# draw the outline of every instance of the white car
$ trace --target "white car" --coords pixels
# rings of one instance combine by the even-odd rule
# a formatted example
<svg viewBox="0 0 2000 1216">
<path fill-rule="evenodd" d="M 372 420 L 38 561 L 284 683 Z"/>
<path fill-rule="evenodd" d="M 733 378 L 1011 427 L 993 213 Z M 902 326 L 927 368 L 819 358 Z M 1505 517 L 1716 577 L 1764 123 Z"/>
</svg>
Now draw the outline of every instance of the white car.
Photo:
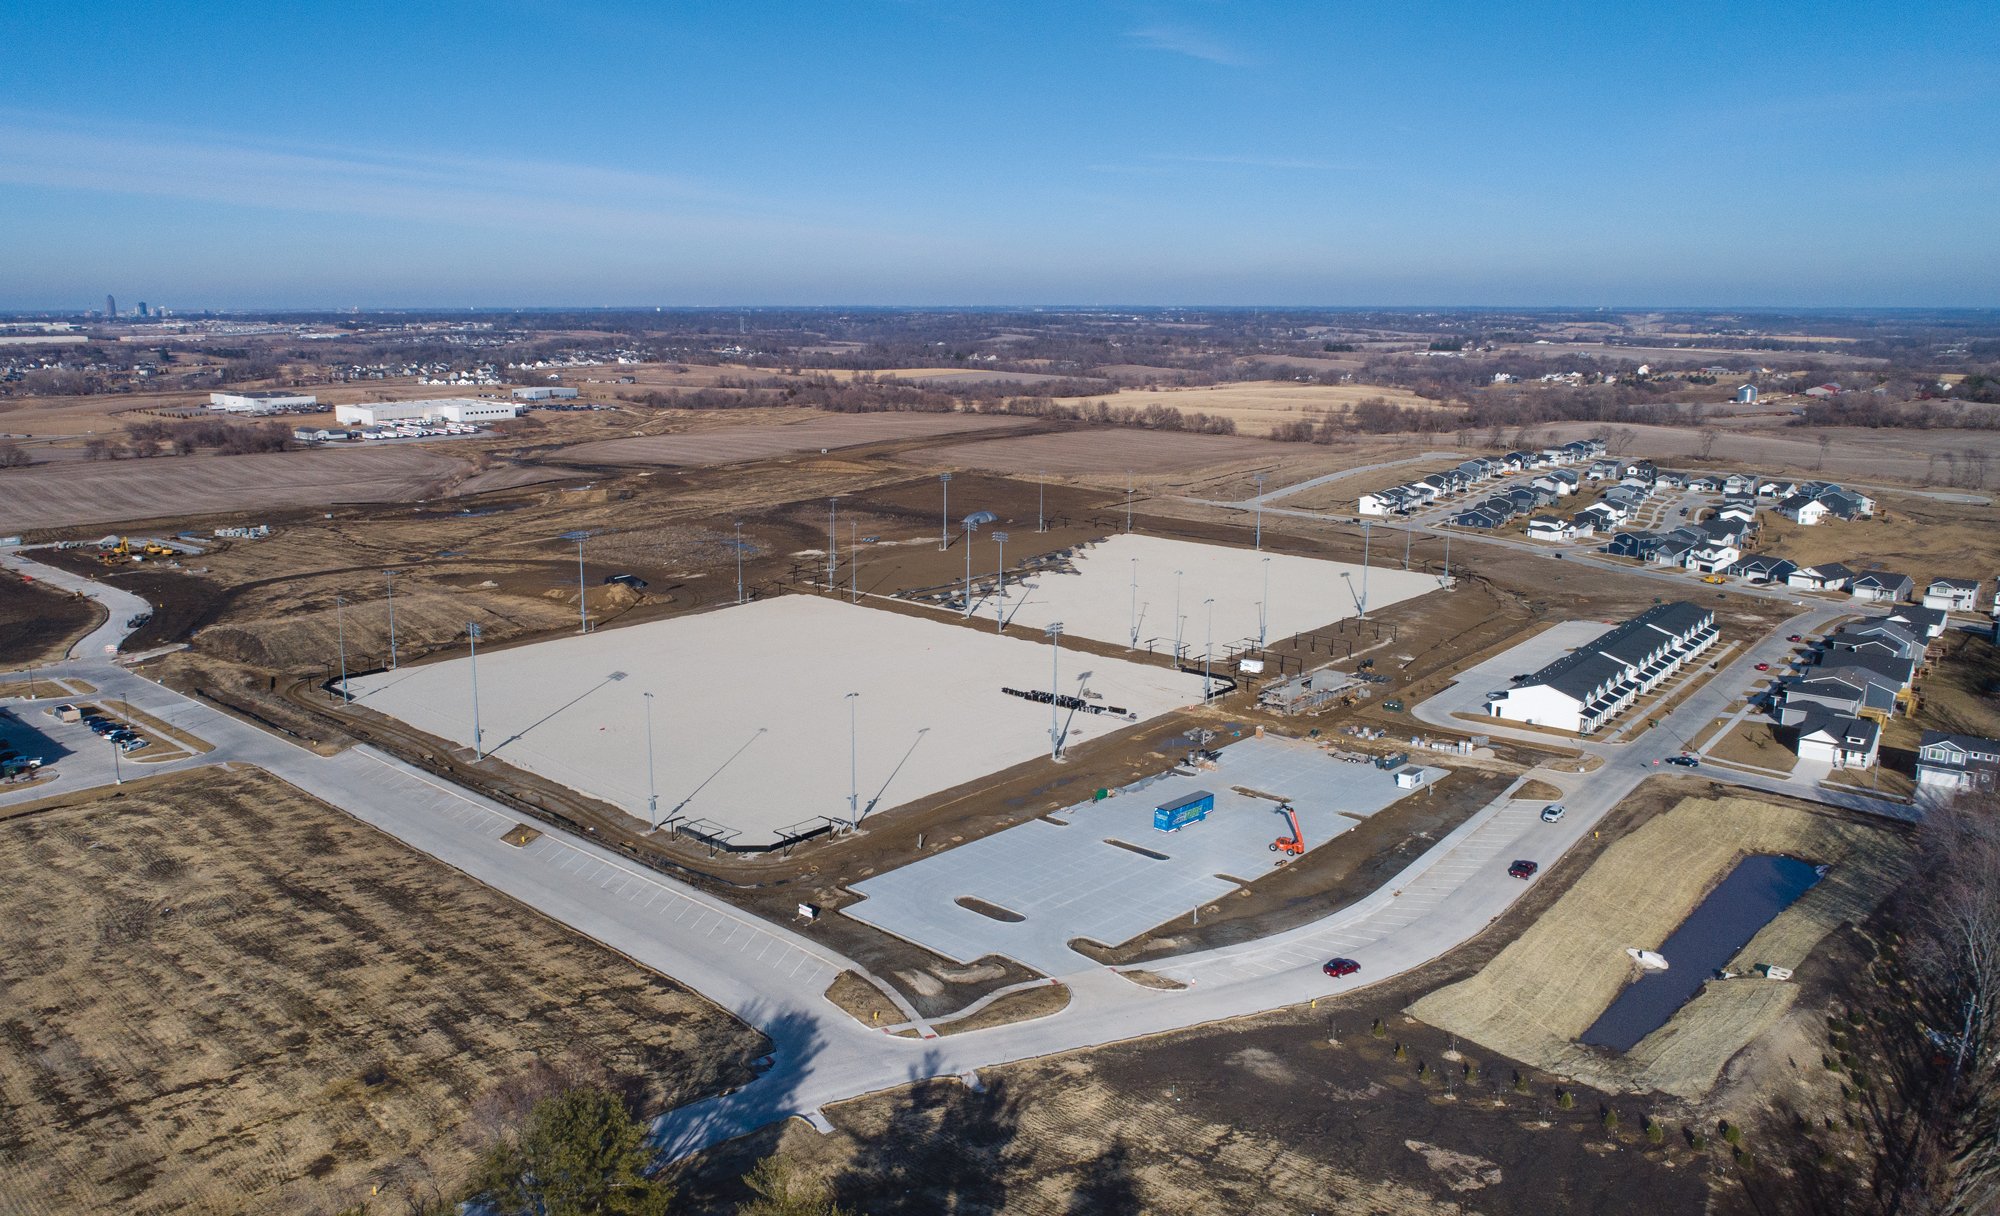
<svg viewBox="0 0 2000 1216">
<path fill-rule="evenodd" d="M 1560 804 L 1551 804 L 1544 807 L 1540 814 L 1541 820 L 1546 823 L 1555 823 L 1561 821 L 1566 813 L 1566 808 Z"/>
</svg>

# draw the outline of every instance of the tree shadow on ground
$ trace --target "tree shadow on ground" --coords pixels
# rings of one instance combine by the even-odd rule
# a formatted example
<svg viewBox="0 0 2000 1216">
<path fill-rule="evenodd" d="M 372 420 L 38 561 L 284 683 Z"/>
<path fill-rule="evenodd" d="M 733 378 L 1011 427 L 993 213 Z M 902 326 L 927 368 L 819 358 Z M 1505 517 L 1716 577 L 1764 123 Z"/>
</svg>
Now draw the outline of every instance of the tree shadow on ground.
<svg viewBox="0 0 2000 1216">
<path fill-rule="evenodd" d="M 833 1183 L 840 1201 L 872 1216 L 995 1213 L 1006 1210 L 1007 1177 L 1023 1164 L 1013 1144 L 1020 1125 L 1021 1104 L 1002 1081 L 978 1091 L 954 1077 L 932 1078 L 939 1065 L 935 1051 L 910 1070 L 912 1084 L 897 1098 L 880 1128 L 863 1139 L 853 1160 Z"/>
</svg>

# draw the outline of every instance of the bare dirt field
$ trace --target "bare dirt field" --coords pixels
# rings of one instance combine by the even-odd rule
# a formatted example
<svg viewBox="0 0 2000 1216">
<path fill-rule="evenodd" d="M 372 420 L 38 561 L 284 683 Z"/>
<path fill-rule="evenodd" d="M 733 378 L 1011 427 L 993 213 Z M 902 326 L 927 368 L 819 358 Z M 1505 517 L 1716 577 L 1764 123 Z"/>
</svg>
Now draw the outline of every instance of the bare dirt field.
<svg viewBox="0 0 2000 1216">
<path fill-rule="evenodd" d="M 1659 1028 L 1622 1056 L 1576 1043 L 1634 974 L 1626 948 L 1656 949 L 1743 855 L 1780 853 L 1832 866 L 1826 878 L 1760 930 L 1727 967 L 1741 976 L 1760 963 L 1799 969 L 1824 937 L 1843 923 L 1857 923 L 1899 882 L 1906 861 L 1899 835 L 1887 827 L 1787 799 L 1687 798 L 1608 847 L 1540 919 L 1471 979 L 1433 993 L 1412 1005 L 1410 1012 L 1427 1023 L 1491 1049 L 1608 1090 L 1660 1091 L 1695 1100 L 1710 1090 L 1730 1059 L 1784 1016 L 1803 986 L 1771 983 L 1758 977 L 1710 983 Z"/>
<path fill-rule="evenodd" d="M 1844 522 L 1831 517 L 1819 524 L 1803 527 L 1769 511 L 1759 513 L 1758 552 L 1782 556 L 1804 566 L 1838 562 L 1858 571 L 1879 567 L 1903 573 L 1915 579 L 1919 596 L 1930 579 L 1941 576 L 1982 580 L 2000 565 L 2000 507 L 1950 504 L 1915 495 L 1892 494 L 1879 497 L 1877 518 Z"/>
<path fill-rule="evenodd" d="M 1913 485 L 1942 485 L 1947 467 L 1942 459 L 1949 453 L 1965 468 L 1967 452 L 1983 452 L 1990 458 L 2000 454 L 2000 432 L 1879 428 L 1781 428 L 1727 427 L 1710 460 L 1696 459 L 1705 441 L 1699 427 L 1640 426 L 1613 428 L 1635 432 L 1637 439 L 1618 454 L 1685 465 L 1735 469 L 1800 478 L 1847 479 L 1860 483 L 1897 482 Z M 1603 428 L 1603 423 L 1562 423 L 1532 430 L 1531 439 L 1552 433 L 1560 442 L 1589 437 Z M 1823 457 L 1818 439 L 1824 434 L 1830 441 Z"/>
<path fill-rule="evenodd" d="M 1013 428 L 1026 424 L 1026 419 L 998 416 L 898 412 L 842 415 L 806 414 L 796 422 L 776 426 L 742 427 L 691 434 L 650 435 L 582 444 L 563 449 L 556 458 L 571 464 L 701 465 L 735 463 L 822 449 L 829 450 L 883 441 Z"/>
<path fill-rule="evenodd" d="M 1143 408 L 1156 405 L 1231 418 L 1243 433 L 1262 436 L 1280 424 L 1347 408 L 1365 400 L 1381 400 L 1400 407 L 1427 409 L 1447 408 L 1441 404 L 1399 387 L 1359 384 L 1311 384 L 1286 381 L 1253 381 L 1210 386 L 1125 388 L 1112 399 L 1113 405 Z"/>
<path fill-rule="evenodd" d="M 363 1201 L 378 1184 L 385 1199 L 413 1184 L 451 1190 L 464 1180 L 475 1150 L 467 1137 L 480 1100 L 536 1062 L 580 1050 L 643 1091 L 655 1110 L 743 1081 L 764 1040 L 700 999 L 259 772 L 209 770 L 0 821 L 0 899 L 7 922 L 6 1010 L 0 1017 L 0 1209 L 27 1215 L 248 1211 L 332 1212 Z"/>
<path fill-rule="evenodd" d="M 0 571 L 0 669 L 13 669 L 62 659 L 72 643 L 102 621 L 105 612 L 92 601 L 31 582 L 10 571 Z"/>
<path fill-rule="evenodd" d="M 909 458 L 933 467 L 981 469 L 1004 474 L 1031 474 L 1042 472 L 1065 475 L 1136 471 L 1142 474 L 1182 472 L 1210 468 L 1219 464 L 1269 462 L 1313 454 L 1311 447 L 1238 436 L 1208 436 L 1183 433 L 1122 429 L 1114 430 L 1082 430 L 968 442 L 925 449 Z"/>
<path fill-rule="evenodd" d="M 10 528 L 34 529 L 184 515 L 204 515 L 351 502 L 395 502 L 433 496 L 473 468 L 435 443 L 225 456 L 157 457 L 152 459 L 40 465 L 0 472 L 0 518 Z"/>
</svg>

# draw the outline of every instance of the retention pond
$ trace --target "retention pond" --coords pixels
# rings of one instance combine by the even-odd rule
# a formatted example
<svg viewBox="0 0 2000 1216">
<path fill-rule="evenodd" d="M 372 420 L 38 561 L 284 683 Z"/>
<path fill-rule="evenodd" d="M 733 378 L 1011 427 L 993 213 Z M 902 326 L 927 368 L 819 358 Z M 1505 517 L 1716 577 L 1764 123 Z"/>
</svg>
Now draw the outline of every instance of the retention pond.
<svg viewBox="0 0 2000 1216">
<path fill-rule="evenodd" d="M 1818 882 L 1822 872 L 1810 863 L 1786 856 L 1756 855 L 1743 859 L 1659 947 L 1670 968 L 1644 974 L 1625 989 L 1582 1036 L 1581 1042 L 1624 1052 L 1661 1026 L 1764 926 Z"/>
</svg>

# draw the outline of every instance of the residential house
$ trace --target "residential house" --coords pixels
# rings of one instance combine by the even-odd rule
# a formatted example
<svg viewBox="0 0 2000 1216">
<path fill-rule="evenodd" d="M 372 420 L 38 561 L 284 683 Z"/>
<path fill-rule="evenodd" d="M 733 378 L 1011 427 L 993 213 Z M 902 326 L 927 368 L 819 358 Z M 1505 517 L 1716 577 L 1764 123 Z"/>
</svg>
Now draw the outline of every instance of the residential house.
<svg viewBox="0 0 2000 1216">
<path fill-rule="evenodd" d="M 1978 580 L 1947 578 L 1935 578 L 1926 588 L 1922 602 L 1924 607 L 1947 611 L 1976 611 L 1980 585 Z"/>
<path fill-rule="evenodd" d="M 1922 733 L 1916 761 L 1916 775 L 1918 787 L 1941 792 L 1953 792 L 1970 789 L 1987 790 L 1994 788 L 1996 772 L 2000 772 L 2000 742 L 1979 737 L 1928 730 Z"/>
<path fill-rule="evenodd" d="M 1720 491 L 1723 483 L 1723 478 L 1710 474 L 1698 474 L 1689 476 L 1686 480 L 1686 488 L 1690 490 L 1713 493 Z"/>
<path fill-rule="evenodd" d="M 1829 763 L 1836 768 L 1870 768 L 1877 763 L 1881 730 L 1879 723 L 1869 719 L 1817 713 L 1808 717 L 1796 727 L 1795 751 L 1801 760 Z"/>
<path fill-rule="evenodd" d="M 1590 511 L 1585 511 L 1572 516 L 1568 522 L 1571 539 L 1584 539 L 1594 537 L 1598 529 L 1599 516 Z"/>
<path fill-rule="evenodd" d="M 1736 473 L 1725 478 L 1721 487 L 1723 493 L 1731 495 L 1751 495 L 1755 493 L 1759 479 L 1755 475 Z"/>
<path fill-rule="evenodd" d="M 1903 625 L 1927 639 L 1933 640 L 1942 636 L 1949 624 L 1949 618 L 1946 612 L 1933 608 L 1898 605 L 1893 607 L 1877 620 Z"/>
<path fill-rule="evenodd" d="M 1682 568 L 1688 568 L 1695 546 L 1693 542 L 1668 536 L 1661 538 L 1647 561 L 1653 565 Z"/>
<path fill-rule="evenodd" d="M 1495 512 L 1483 506 L 1469 509 L 1455 516 L 1452 522 L 1461 527 L 1480 529 L 1490 529 L 1499 527 L 1508 521 L 1512 515 Z"/>
<path fill-rule="evenodd" d="M 1885 722 L 1893 715 L 1898 703 L 1899 690 L 1888 677 L 1880 677 L 1864 670 L 1848 670 L 1837 673 L 1782 679 L 1773 692 L 1777 720 L 1784 725 L 1795 726 L 1815 712 L 1829 712 L 1844 716 L 1862 716 Z"/>
<path fill-rule="evenodd" d="M 1816 500 L 1826 507 L 1830 513 L 1844 521 L 1872 517 L 1874 509 L 1874 501 L 1865 496 L 1836 486 L 1820 492 Z"/>
<path fill-rule="evenodd" d="M 1406 514 L 1412 497 L 1405 487 L 1393 487 L 1388 489 L 1360 495 L 1357 501 L 1357 510 L 1360 515 L 1377 516 L 1396 514 Z"/>
<path fill-rule="evenodd" d="M 1662 539 L 1658 534 L 1644 531 L 1621 531 L 1614 534 L 1605 551 L 1612 555 L 1650 561 L 1660 546 Z"/>
<path fill-rule="evenodd" d="M 1855 600 L 1868 602 L 1898 603 L 1910 598 L 1914 590 L 1914 582 L 1909 576 L 1889 571 L 1871 571 L 1855 577 L 1850 586 L 1851 594 Z"/>
<path fill-rule="evenodd" d="M 1529 483 L 1535 488 L 1545 490 L 1559 498 L 1570 496 L 1578 490 L 1580 479 L 1572 470 L 1556 469 L 1543 474 Z"/>
<path fill-rule="evenodd" d="M 1838 563 L 1827 563 L 1816 566 L 1799 568 L 1787 577 L 1787 585 L 1798 589 L 1816 591 L 1835 591 L 1847 589 L 1854 576 L 1845 566 Z"/>
<path fill-rule="evenodd" d="M 1729 573 L 1751 584 L 1782 584 L 1798 568 L 1795 563 L 1783 558 L 1769 555 L 1758 555 L 1740 559 L 1730 568 Z"/>
<path fill-rule="evenodd" d="M 1574 528 L 1567 522 L 1556 516 L 1539 516 L 1530 520 L 1527 529 L 1527 535 L 1530 540 L 1546 541 L 1560 541 L 1572 539 L 1575 535 Z"/>
<path fill-rule="evenodd" d="M 1765 479 L 1759 481 L 1754 491 L 1756 497 L 1772 499 L 1785 499 L 1798 492 L 1798 483 L 1785 479 Z"/>
<path fill-rule="evenodd" d="M 1517 680 L 1512 688 L 1488 694 L 1487 711 L 1494 717 L 1589 735 L 1706 650 L 1717 638 L 1713 611 L 1685 601 L 1655 606 L 1530 675 Z"/>
<path fill-rule="evenodd" d="M 1687 568 L 1703 574 L 1717 574 L 1727 572 L 1741 557 L 1741 550 L 1734 545 L 1726 542 L 1710 540 L 1696 543 L 1688 554 L 1685 563 Z"/>
<path fill-rule="evenodd" d="M 1813 526 L 1822 522 L 1831 511 L 1829 507 L 1818 499 L 1799 492 L 1775 504 L 1774 510 L 1784 517 L 1803 526 Z"/>
<path fill-rule="evenodd" d="M 1740 523 L 1754 526 L 1756 513 L 1754 506 L 1739 502 L 1726 502 L 1714 514 L 1712 518 Z"/>
<path fill-rule="evenodd" d="M 1592 480 L 1603 480 L 1612 479 L 1620 476 L 1620 466 L 1618 461 L 1601 459 L 1592 462 L 1587 471 L 1588 478 Z"/>
<path fill-rule="evenodd" d="M 1840 630 L 1828 636 L 1821 644 L 1823 657 L 1831 657 L 1849 653 L 1868 655 L 1878 655 L 1900 660 L 1912 660 L 1921 665 L 1927 655 L 1928 641 L 1897 625 L 1884 622 L 1874 622 Z"/>
</svg>

